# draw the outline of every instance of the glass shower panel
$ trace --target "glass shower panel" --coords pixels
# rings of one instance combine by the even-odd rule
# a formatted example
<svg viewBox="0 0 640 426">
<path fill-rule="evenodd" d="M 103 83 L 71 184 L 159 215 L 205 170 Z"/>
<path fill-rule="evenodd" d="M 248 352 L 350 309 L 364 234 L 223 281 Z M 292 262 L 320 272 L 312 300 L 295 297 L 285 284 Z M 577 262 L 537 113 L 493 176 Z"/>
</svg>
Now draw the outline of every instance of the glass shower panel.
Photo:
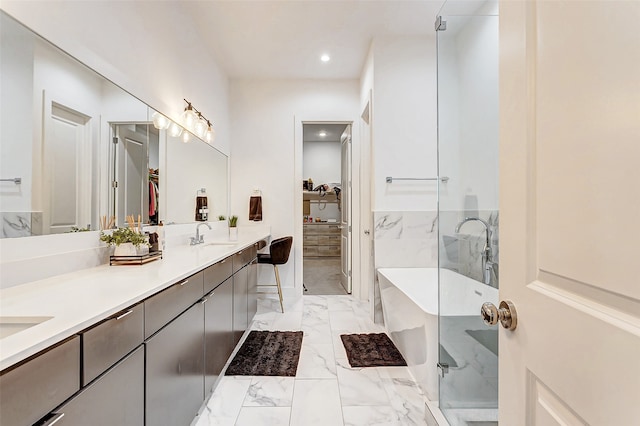
<svg viewBox="0 0 640 426">
<path fill-rule="evenodd" d="M 498 26 L 497 3 L 449 2 L 444 6 L 442 18 L 446 23 L 446 29 L 437 31 L 438 53 L 438 128 L 439 176 L 450 178 L 439 182 L 439 343 L 440 385 L 439 406 L 451 425 L 497 425 L 498 389 L 498 329 L 484 324 L 479 314 L 483 302 L 498 303 L 498 268 L 499 262 L 498 239 Z M 459 7 L 472 3 L 476 10 L 464 11 Z"/>
</svg>

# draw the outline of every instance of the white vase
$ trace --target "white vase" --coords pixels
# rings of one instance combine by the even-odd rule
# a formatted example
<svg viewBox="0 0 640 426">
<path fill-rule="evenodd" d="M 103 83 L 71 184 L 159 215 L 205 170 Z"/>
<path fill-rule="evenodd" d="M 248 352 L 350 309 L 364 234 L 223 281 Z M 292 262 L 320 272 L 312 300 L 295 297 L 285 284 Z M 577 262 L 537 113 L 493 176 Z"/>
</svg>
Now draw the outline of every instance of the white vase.
<svg viewBox="0 0 640 426">
<path fill-rule="evenodd" d="M 123 244 L 116 245 L 115 248 L 114 252 L 114 256 L 134 256 L 138 255 L 138 253 L 136 247 L 131 243 L 121 243 Z"/>
<path fill-rule="evenodd" d="M 229 240 L 232 241 L 237 241 L 238 237 L 238 228 L 236 227 L 230 227 L 229 230 Z"/>
</svg>

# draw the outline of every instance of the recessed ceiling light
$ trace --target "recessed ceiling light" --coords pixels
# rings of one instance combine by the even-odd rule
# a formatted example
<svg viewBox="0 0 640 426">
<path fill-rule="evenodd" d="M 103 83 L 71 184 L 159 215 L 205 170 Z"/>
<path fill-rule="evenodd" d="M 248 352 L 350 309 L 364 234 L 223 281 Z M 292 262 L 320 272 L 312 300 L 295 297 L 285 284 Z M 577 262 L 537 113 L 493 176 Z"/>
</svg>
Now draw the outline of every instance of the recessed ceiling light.
<svg viewBox="0 0 640 426">
<path fill-rule="evenodd" d="M 323 54 L 320 58 L 322 62 L 326 62 L 330 61 L 330 56 L 327 54 Z"/>
<path fill-rule="evenodd" d="M 317 134 L 321 137 L 326 137 L 327 135 L 328 134 L 324 131 L 321 131 Z"/>
</svg>

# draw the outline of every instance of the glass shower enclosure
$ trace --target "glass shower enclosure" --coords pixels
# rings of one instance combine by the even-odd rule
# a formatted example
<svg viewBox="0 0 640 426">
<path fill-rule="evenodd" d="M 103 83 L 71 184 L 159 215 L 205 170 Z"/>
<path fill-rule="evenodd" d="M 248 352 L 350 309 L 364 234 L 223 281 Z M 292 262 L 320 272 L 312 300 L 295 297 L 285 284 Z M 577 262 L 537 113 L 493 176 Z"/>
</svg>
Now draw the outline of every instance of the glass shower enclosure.
<svg viewBox="0 0 640 426">
<path fill-rule="evenodd" d="M 498 232 L 498 1 L 478 2 L 461 2 L 449 0 L 443 7 L 436 22 L 438 57 L 438 115 L 439 211 L 439 407 L 451 425 L 495 425 L 498 418 L 498 329 L 484 324 L 480 316 L 481 303 L 490 302 L 497 304 L 499 259 Z"/>
</svg>

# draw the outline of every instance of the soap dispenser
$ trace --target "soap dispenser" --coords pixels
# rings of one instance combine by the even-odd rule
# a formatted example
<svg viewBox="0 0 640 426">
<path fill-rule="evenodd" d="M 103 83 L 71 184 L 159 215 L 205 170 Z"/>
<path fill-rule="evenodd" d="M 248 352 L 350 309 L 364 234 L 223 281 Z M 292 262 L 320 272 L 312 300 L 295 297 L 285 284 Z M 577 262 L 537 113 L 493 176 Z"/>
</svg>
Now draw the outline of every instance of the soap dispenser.
<svg viewBox="0 0 640 426">
<path fill-rule="evenodd" d="M 202 188 L 197 191 L 196 202 L 195 220 L 205 222 L 208 220 L 208 202 L 205 188 Z"/>
</svg>

